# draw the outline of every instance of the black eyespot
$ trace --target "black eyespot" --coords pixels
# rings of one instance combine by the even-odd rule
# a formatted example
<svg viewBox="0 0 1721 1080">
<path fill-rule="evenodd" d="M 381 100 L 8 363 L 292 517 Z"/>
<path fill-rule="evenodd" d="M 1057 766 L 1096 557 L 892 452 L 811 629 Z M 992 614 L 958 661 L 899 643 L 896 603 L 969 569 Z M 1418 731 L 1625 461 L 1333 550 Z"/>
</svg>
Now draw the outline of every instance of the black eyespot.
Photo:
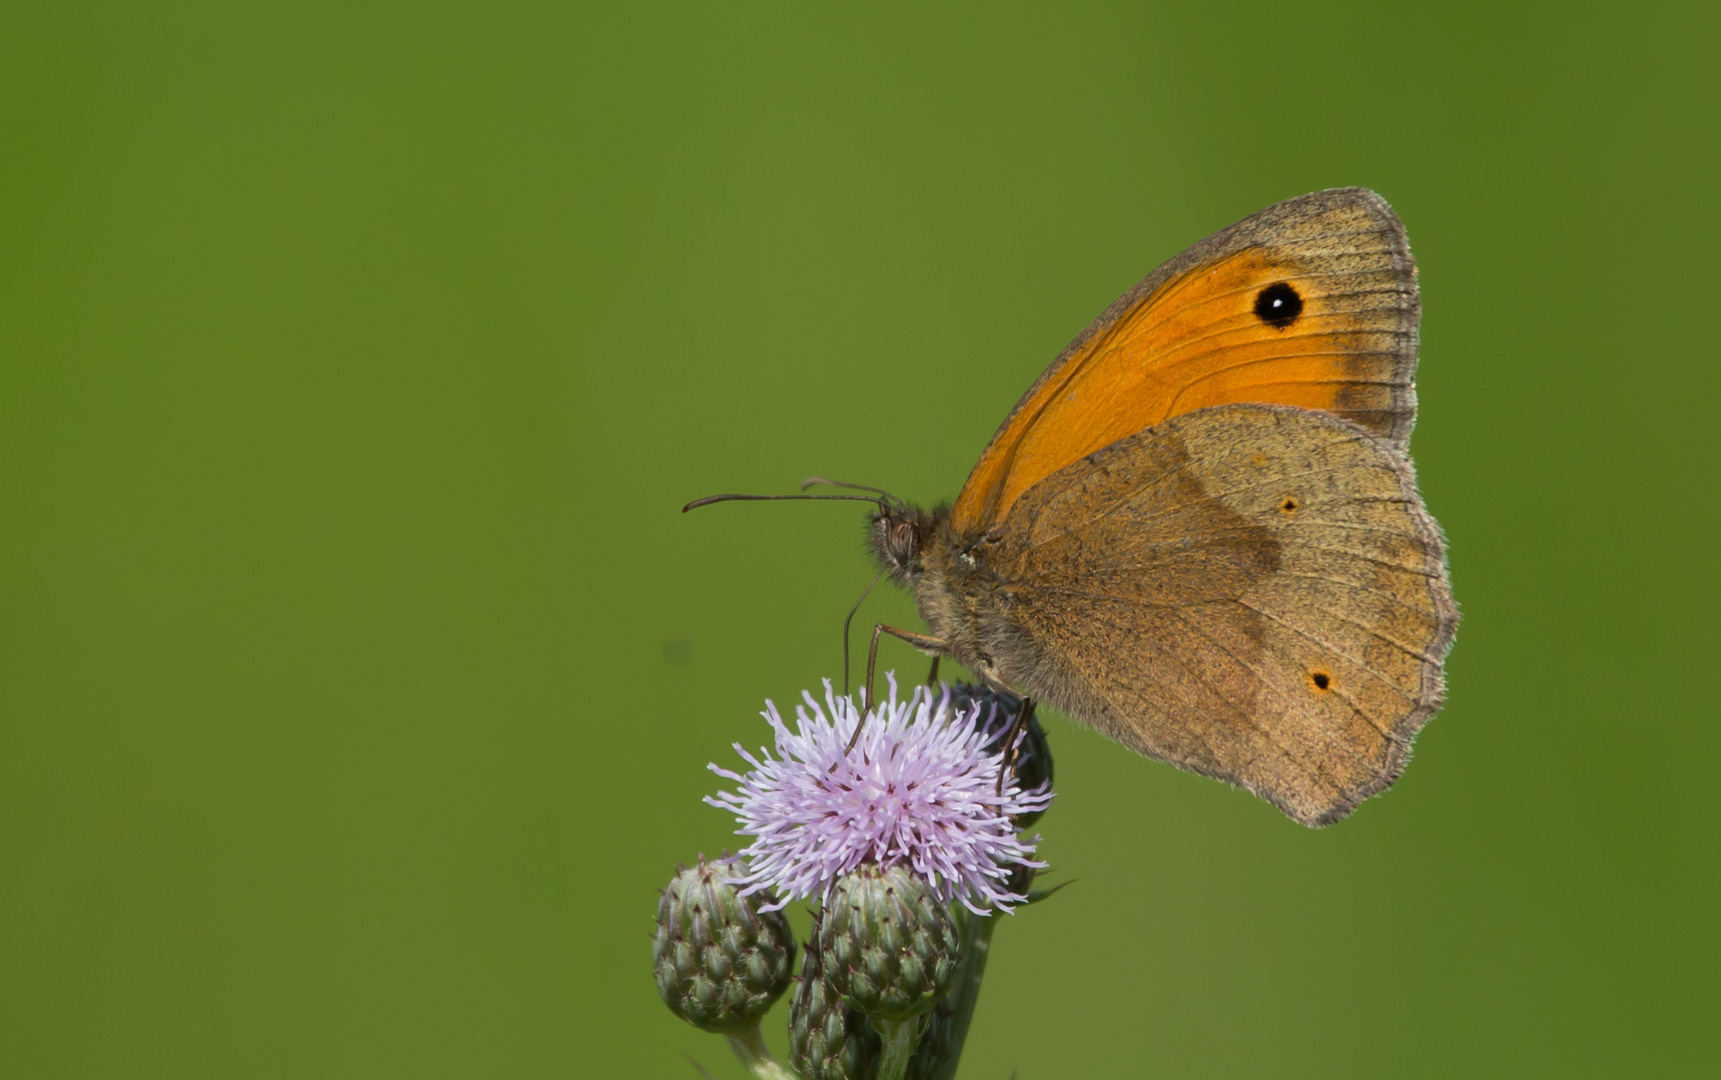
<svg viewBox="0 0 1721 1080">
<path fill-rule="evenodd" d="M 1286 513 L 1293 513 L 1299 508 L 1299 504 L 1295 498 L 1287 497 L 1280 506 L 1281 510 Z"/>
<path fill-rule="evenodd" d="M 1303 310 L 1303 301 L 1295 289 L 1287 283 L 1280 282 L 1268 286 L 1259 293 L 1254 308 L 1255 313 L 1264 323 L 1282 329 L 1292 324 Z"/>
<path fill-rule="evenodd" d="M 1330 677 L 1326 672 L 1317 671 L 1312 674 L 1312 681 L 1317 689 L 1324 691 L 1329 689 L 1331 681 Z"/>
</svg>

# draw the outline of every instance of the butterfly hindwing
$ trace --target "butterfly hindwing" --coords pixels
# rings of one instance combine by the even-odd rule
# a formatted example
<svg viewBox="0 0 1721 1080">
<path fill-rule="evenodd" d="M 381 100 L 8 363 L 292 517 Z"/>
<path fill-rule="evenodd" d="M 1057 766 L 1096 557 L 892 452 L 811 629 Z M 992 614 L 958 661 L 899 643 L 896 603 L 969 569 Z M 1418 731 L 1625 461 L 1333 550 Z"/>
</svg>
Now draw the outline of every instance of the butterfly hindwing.
<svg viewBox="0 0 1721 1080">
<path fill-rule="evenodd" d="M 1026 492 L 987 551 L 986 567 L 999 576 L 1009 603 L 983 622 L 1009 635 L 996 649 L 1006 681 L 1069 712 L 1137 751 L 1252 790 L 1305 824 L 1325 824 L 1391 783 L 1404 766 L 1412 739 L 1443 698 L 1442 663 L 1457 624 L 1439 530 L 1421 504 L 1407 458 L 1360 427 L 1320 411 L 1233 404 L 1182 415 L 1067 466 Z"/>
</svg>

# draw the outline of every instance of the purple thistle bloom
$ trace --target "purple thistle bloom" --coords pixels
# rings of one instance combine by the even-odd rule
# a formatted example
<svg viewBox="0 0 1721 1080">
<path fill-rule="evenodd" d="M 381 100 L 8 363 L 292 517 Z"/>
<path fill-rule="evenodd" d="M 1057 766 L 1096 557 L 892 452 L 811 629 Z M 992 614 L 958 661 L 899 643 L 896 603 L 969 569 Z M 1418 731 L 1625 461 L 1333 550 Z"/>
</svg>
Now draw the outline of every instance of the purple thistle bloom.
<svg viewBox="0 0 1721 1080">
<path fill-rule="evenodd" d="M 1031 859 L 1038 838 L 1025 842 L 1017 836 L 1010 818 L 1046 808 L 1053 796 L 1047 784 L 1024 793 L 1012 772 L 998 789 L 1004 756 L 984 752 L 989 737 L 979 722 L 979 706 L 951 715 L 948 688 L 936 700 L 930 690 L 917 687 L 907 702 L 899 702 L 894 677 L 890 677 L 890 698 L 870 713 L 853 751 L 844 752 L 860 717 L 850 697 L 836 697 L 827 679 L 824 709 L 805 691 L 795 732 L 787 727 L 770 701 L 763 715 L 775 731 L 776 758 L 763 748 L 759 759 L 734 745 L 751 770 L 744 776 L 711 764 L 712 771 L 739 784 L 739 790 L 705 797 L 708 804 L 735 813 L 743 835 L 756 838 L 742 853 L 748 871 L 735 879 L 743 895 L 772 888 L 778 897 L 761 910 L 775 910 L 798 898 L 826 897 L 838 878 L 864 863 L 907 864 L 943 903 L 958 900 L 977 914 L 987 914 L 986 903 L 1005 911 L 1025 899 L 1006 888 L 1012 866 L 1044 867 Z"/>
</svg>

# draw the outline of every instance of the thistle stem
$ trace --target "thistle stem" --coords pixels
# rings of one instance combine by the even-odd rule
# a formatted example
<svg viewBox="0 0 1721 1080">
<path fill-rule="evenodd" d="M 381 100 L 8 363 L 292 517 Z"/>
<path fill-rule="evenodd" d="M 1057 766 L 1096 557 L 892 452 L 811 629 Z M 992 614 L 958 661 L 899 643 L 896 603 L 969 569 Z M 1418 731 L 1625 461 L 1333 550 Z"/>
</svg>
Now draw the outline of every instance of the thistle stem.
<svg viewBox="0 0 1721 1080">
<path fill-rule="evenodd" d="M 779 1063 L 772 1057 L 763 1039 L 759 1026 L 756 1024 L 740 1034 L 727 1036 L 727 1040 L 733 1052 L 752 1075 L 760 1080 L 799 1080 L 796 1074 Z"/>
<path fill-rule="evenodd" d="M 989 952 L 991 940 L 1001 916 L 996 913 L 984 917 L 963 911 L 959 930 L 962 940 L 961 957 L 950 996 L 951 1015 L 947 1054 L 941 1057 L 928 1080 L 953 1080 L 973 1017 Z"/>
<path fill-rule="evenodd" d="M 873 1025 L 881 1036 L 882 1044 L 875 1080 L 903 1080 L 909 1063 L 913 1056 L 920 1032 L 922 1017 L 917 1016 L 905 1020 L 897 1021 L 873 1021 Z"/>
</svg>

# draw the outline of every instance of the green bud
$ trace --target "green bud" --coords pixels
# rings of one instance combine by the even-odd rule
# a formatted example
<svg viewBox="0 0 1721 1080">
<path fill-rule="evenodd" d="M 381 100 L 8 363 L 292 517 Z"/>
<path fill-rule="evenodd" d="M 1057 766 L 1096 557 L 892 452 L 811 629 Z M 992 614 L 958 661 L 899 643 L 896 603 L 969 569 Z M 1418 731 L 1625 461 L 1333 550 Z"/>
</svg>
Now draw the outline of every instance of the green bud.
<svg viewBox="0 0 1721 1080">
<path fill-rule="evenodd" d="M 998 691 L 981 684 L 957 683 L 950 686 L 950 706 L 953 712 L 965 711 L 977 702 L 980 706 L 980 726 L 990 737 L 987 751 L 995 754 L 1004 749 L 1003 744 L 1023 706 L 1022 699 L 1014 694 Z M 1053 762 L 1046 734 L 1036 716 L 1030 715 L 1015 763 L 1015 777 L 1023 790 L 1032 790 L 1043 783 L 1050 784 L 1053 779 Z M 1016 822 L 1017 828 L 1026 828 L 1040 819 L 1043 810 L 1021 816 Z"/>
<path fill-rule="evenodd" d="M 881 1042 L 863 1013 L 846 1003 L 825 978 L 817 945 L 819 927 L 815 925 L 812 939 L 804 953 L 802 968 L 791 1004 L 789 1024 L 789 1062 L 804 1080 L 864 1080 L 874 1072 Z"/>
<path fill-rule="evenodd" d="M 884 869 L 868 863 L 839 879 L 828 902 L 817 939 L 827 979 L 847 1001 L 875 1021 L 900 1021 L 930 1010 L 951 988 L 959 957 L 960 943 L 949 912 L 913 873 L 901 866 Z"/>
<path fill-rule="evenodd" d="M 914 1056 L 910 1061 L 905 1076 L 906 1080 L 920 1080 L 941 1075 L 947 1061 L 955 1053 L 952 1045 L 956 1027 L 953 1010 L 951 1006 L 952 997 L 948 996 L 938 1002 L 922 1023 Z"/>
<path fill-rule="evenodd" d="M 790 983 L 795 944 L 788 923 L 781 911 L 762 913 L 760 896 L 741 897 L 735 887 L 724 882 L 725 872 L 721 866 L 707 863 L 702 855 L 694 868 L 683 868 L 661 895 L 653 944 L 655 978 L 662 998 L 672 1012 L 705 1031 L 733 1035 L 756 1025 Z"/>
</svg>

